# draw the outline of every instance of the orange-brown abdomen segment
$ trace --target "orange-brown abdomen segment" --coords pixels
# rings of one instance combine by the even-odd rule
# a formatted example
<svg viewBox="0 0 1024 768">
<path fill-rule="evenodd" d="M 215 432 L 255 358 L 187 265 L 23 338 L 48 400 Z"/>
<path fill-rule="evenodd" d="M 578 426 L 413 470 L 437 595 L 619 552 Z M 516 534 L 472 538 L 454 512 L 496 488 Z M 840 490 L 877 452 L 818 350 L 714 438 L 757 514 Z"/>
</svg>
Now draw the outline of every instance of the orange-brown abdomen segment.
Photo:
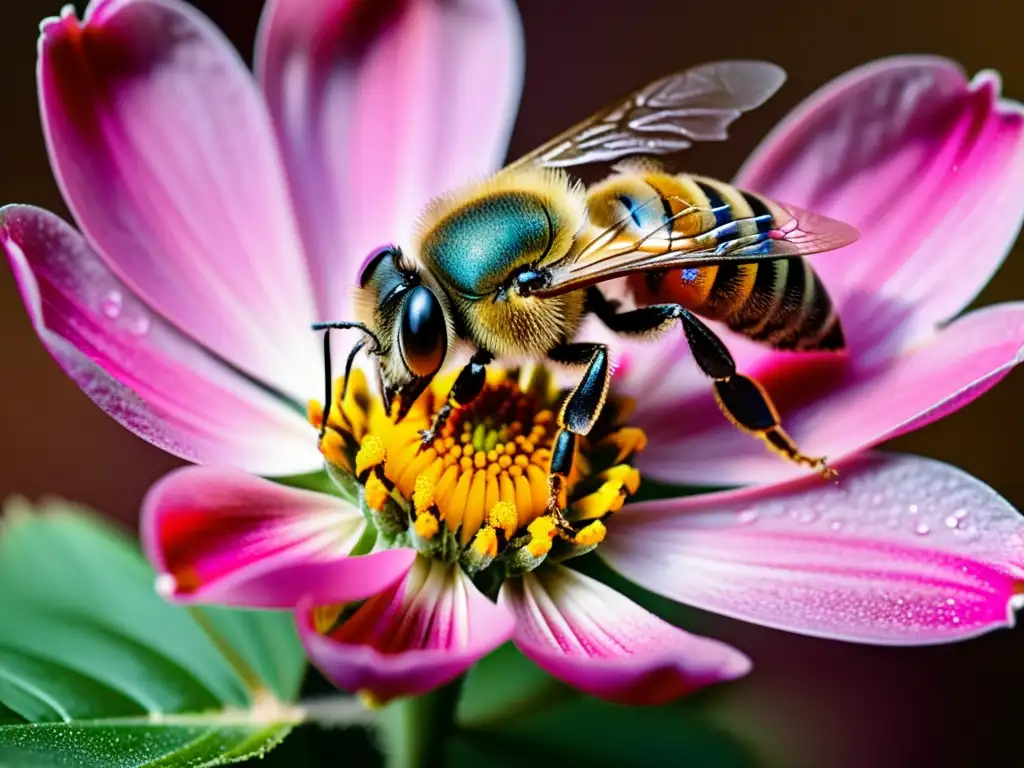
<svg viewBox="0 0 1024 768">
<path fill-rule="evenodd" d="M 795 256 L 749 262 L 723 261 L 717 264 L 633 275 L 628 279 L 638 304 L 677 303 L 702 316 L 724 322 L 730 329 L 777 348 L 806 350 L 843 348 L 844 342 L 840 323 L 825 287 L 804 258 Z M 713 230 L 727 236 L 746 236 L 781 227 L 775 212 L 779 207 L 761 197 L 716 180 L 684 174 L 673 175 L 640 166 L 615 175 L 591 188 L 587 194 L 591 223 L 598 227 L 610 227 L 626 218 L 629 237 L 639 239 L 652 232 L 671 237 L 689 237 Z"/>
</svg>

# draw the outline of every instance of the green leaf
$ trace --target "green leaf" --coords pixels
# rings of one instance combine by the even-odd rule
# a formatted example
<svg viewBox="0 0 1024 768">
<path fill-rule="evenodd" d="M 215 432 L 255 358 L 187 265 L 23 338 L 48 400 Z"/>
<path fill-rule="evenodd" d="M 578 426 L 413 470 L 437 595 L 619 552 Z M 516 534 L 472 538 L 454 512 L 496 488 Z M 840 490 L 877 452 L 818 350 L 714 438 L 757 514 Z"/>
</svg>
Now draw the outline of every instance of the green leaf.
<svg viewBox="0 0 1024 768">
<path fill-rule="evenodd" d="M 543 764 L 569 763 L 593 766 L 646 766 L 663 764 L 706 766 L 713 768 L 743 768 L 759 764 L 756 755 L 735 735 L 725 731 L 710 720 L 704 704 L 717 694 L 714 689 L 700 692 L 676 704 L 659 707 L 628 707 L 609 704 L 580 694 L 546 675 L 509 644 L 482 661 L 468 674 L 456 718 L 460 728 L 447 743 L 446 767 L 459 768 L 486 764 L 495 768 L 532 767 Z"/>
<path fill-rule="evenodd" d="M 290 614 L 176 606 L 164 601 L 154 590 L 154 573 L 131 539 L 67 502 L 48 502 L 35 511 L 23 502 L 11 501 L 0 519 L 0 724 L 0 766 L 41 767 L 215 766 L 260 756 L 278 744 L 301 718 L 300 709 L 292 705 L 304 675 L 305 661 Z"/>
</svg>

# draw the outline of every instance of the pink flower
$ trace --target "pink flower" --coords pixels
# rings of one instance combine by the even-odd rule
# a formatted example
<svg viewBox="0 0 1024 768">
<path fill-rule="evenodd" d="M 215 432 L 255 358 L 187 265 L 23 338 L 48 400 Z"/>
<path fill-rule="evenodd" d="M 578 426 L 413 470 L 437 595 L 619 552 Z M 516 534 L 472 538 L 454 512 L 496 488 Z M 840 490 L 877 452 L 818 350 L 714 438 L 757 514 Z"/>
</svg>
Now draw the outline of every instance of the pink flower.
<svg viewBox="0 0 1024 768">
<path fill-rule="evenodd" d="M 55 172 L 84 236 L 46 211 L 16 205 L 0 211 L 0 235 L 35 328 L 57 361 L 96 403 L 136 434 L 201 466 L 177 471 L 152 489 L 143 512 L 143 541 L 167 594 L 175 599 L 296 610 L 310 658 L 340 686 L 384 699 L 426 691 L 451 679 L 509 638 L 544 669 L 589 693 L 619 702 L 658 703 L 745 672 L 750 662 L 734 648 L 677 629 L 562 562 L 591 550 L 646 588 L 704 608 L 797 632 L 865 642 L 914 644 L 951 641 L 1010 624 L 1024 571 L 1022 518 L 989 488 L 953 468 L 919 458 L 869 455 L 844 463 L 839 486 L 806 477 L 787 484 L 624 506 L 640 479 L 628 461 L 640 449 L 644 471 L 662 480 L 718 484 L 782 478 L 789 468 L 706 412 L 710 389 L 672 349 L 627 356 L 615 383 L 614 420 L 586 440 L 570 497 L 573 541 L 559 539 L 544 506 L 554 392 L 543 380 L 517 381 L 498 372 L 480 406 L 461 415 L 451 442 L 418 452 L 414 438 L 445 391 L 441 379 L 400 425 L 391 424 L 358 377 L 333 412 L 320 455 L 316 427 L 323 414 L 304 405 L 323 386 L 313 320 L 350 317 L 348 295 L 363 254 L 382 240 L 402 240 L 427 198 L 500 162 L 518 92 L 520 45 L 512 2 L 271 0 L 258 43 L 258 87 L 215 27 L 177 0 L 97 0 L 80 21 L 70 15 L 43 23 L 39 76 L 43 118 Z M 758 153 L 741 180 L 762 192 L 856 223 L 864 234 L 856 246 L 815 259 L 843 317 L 852 352 L 845 362 L 813 361 L 735 345 L 741 368 L 766 378 L 803 448 L 837 458 L 945 414 L 983 392 L 1018 361 L 1024 316 L 1019 304 L 979 311 L 945 326 L 992 274 L 1017 232 L 1023 207 L 1020 111 L 999 100 L 991 76 L 970 85 L 952 64 L 904 57 L 858 70 L 809 100 Z M 325 455 L 336 492 L 304 491 L 249 475 L 287 476 L 321 469 Z M 633 393 L 638 406 L 629 426 L 623 396 Z"/>
</svg>

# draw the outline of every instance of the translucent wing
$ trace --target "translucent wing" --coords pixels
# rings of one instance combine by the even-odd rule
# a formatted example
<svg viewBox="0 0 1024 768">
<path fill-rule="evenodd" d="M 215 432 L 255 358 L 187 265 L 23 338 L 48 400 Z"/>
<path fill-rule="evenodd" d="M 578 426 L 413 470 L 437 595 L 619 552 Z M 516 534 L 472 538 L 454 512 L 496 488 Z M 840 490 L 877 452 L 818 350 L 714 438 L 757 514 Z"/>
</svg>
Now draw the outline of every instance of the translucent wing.
<svg viewBox="0 0 1024 768">
<path fill-rule="evenodd" d="M 573 127 L 511 164 L 510 168 L 530 164 L 563 167 L 588 163 L 612 161 L 626 156 L 669 154 L 688 148 L 695 142 L 724 140 L 727 136 L 726 129 L 740 115 L 761 105 L 782 86 L 786 76 L 784 70 L 772 63 L 753 61 L 724 61 L 705 64 L 657 80 Z"/>
<path fill-rule="evenodd" d="M 639 272 L 707 266 L 728 261 L 748 262 L 807 255 L 837 249 L 854 242 L 859 236 L 857 229 L 845 223 L 790 205 L 764 200 L 771 212 L 763 216 L 735 219 L 688 236 L 673 235 L 675 228 L 684 228 L 686 217 L 701 217 L 705 221 L 715 221 L 714 209 L 688 206 L 649 231 L 638 235 L 630 226 L 629 217 L 593 235 L 579 251 L 550 266 L 551 280 L 537 295 L 548 296 L 565 293 L 593 284 Z"/>
</svg>

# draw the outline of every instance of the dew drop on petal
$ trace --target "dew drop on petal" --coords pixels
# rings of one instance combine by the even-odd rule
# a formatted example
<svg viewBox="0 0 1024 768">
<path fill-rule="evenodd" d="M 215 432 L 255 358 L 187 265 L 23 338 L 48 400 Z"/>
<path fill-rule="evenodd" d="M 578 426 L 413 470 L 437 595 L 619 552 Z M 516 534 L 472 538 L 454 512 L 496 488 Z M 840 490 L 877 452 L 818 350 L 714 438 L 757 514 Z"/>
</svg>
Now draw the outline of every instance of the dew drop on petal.
<svg viewBox="0 0 1024 768">
<path fill-rule="evenodd" d="M 751 524 L 757 520 L 759 516 L 758 510 L 753 509 L 749 509 L 738 512 L 736 516 L 738 522 L 742 525 L 747 525 Z"/>
<path fill-rule="evenodd" d="M 829 528 L 834 531 L 842 530 L 843 526 L 843 522 L 839 520 L 834 520 L 829 524 Z"/>
<path fill-rule="evenodd" d="M 947 528 L 952 530 L 957 529 L 960 523 L 960 519 L 953 515 L 950 515 L 945 518 L 944 522 Z"/>
<path fill-rule="evenodd" d="M 967 517 L 969 511 L 965 508 L 959 508 L 953 512 L 953 516 L 959 519 L 963 519 Z"/>
<path fill-rule="evenodd" d="M 917 514 L 919 510 L 919 506 L 916 504 L 910 504 L 908 507 L 908 512 L 911 514 Z"/>
<path fill-rule="evenodd" d="M 919 535 L 926 535 L 930 532 L 930 528 L 928 524 L 924 522 L 920 522 L 914 529 L 915 533 Z"/>
<path fill-rule="evenodd" d="M 802 509 L 797 512 L 795 516 L 797 521 L 803 524 L 809 524 L 814 522 L 818 519 L 819 515 L 815 510 L 808 508 L 806 509 Z"/>
<path fill-rule="evenodd" d="M 137 336 L 143 336 L 148 332 L 150 325 L 149 318 L 145 315 L 141 314 L 132 318 L 126 322 L 126 327 L 129 332 L 130 333 Z"/>
<path fill-rule="evenodd" d="M 103 298 L 100 303 L 100 309 L 103 315 L 110 319 L 116 319 L 120 314 L 123 303 L 123 298 L 121 292 L 115 289 L 108 292 Z"/>
</svg>

